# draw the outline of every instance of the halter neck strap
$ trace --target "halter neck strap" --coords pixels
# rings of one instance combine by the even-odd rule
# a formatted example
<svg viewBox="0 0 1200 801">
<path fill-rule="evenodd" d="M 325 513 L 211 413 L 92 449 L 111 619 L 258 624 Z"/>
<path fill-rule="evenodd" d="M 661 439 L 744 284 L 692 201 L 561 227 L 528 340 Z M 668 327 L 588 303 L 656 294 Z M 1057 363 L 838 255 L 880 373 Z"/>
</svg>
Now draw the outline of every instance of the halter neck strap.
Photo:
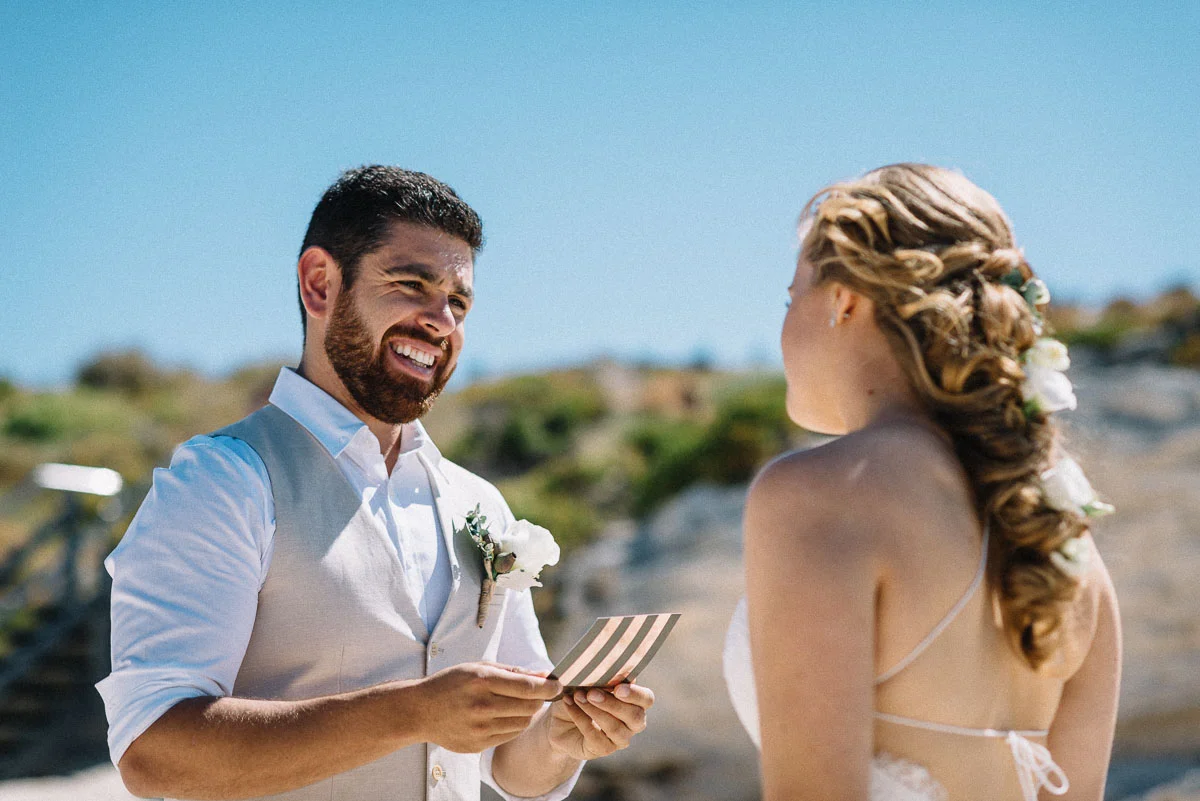
<svg viewBox="0 0 1200 801">
<path fill-rule="evenodd" d="M 876 686 L 888 681 L 903 670 L 920 656 L 953 621 L 971 599 L 983 581 L 986 572 L 987 558 L 989 546 L 989 525 L 985 523 L 983 531 L 980 562 L 974 578 L 964 594 L 933 629 L 901 660 L 874 680 Z"/>
</svg>

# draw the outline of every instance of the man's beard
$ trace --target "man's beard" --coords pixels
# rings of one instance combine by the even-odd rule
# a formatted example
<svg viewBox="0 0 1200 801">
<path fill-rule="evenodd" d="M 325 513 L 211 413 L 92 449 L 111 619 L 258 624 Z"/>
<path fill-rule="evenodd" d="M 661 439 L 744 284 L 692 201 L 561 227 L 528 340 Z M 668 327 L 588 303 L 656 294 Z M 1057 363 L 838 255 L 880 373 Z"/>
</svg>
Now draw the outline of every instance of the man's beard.
<svg viewBox="0 0 1200 801">
<path fill-rule="evenodd" d="M 351 292 L 343 292 L 338 296 L 326 335 L 325 352 L 336 373 L 360 408 L 373 418 L 389 424 L 406 424 L 424 415 L 431 407 L 452 374 L 447 343 L 429 336 L 418 329 L 398 326 L 388 330 L 378 344 L 372 342 L 369 334 L 354 306 Z M 433 345 L 442 351 L 430 384 L 415 377 L 398 374 L 387 367 L 387 340 L 397 334 Z"/>
</svg>

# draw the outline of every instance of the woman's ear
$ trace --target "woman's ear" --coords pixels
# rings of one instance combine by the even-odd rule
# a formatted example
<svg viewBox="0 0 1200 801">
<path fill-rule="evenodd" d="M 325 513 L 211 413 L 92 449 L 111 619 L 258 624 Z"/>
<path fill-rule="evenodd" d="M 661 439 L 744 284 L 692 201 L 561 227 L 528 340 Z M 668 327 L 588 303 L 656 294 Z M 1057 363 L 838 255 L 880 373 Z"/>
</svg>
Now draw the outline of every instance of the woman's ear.
<svg viewBox="0 0 1200 801">
<path fill-rule="evenodd" d="M 831 326 L 841 325 L 850 321 L 861 313 L 866 298 L 842 284 L 835 281 L 830 282 Z"/>
</svg>

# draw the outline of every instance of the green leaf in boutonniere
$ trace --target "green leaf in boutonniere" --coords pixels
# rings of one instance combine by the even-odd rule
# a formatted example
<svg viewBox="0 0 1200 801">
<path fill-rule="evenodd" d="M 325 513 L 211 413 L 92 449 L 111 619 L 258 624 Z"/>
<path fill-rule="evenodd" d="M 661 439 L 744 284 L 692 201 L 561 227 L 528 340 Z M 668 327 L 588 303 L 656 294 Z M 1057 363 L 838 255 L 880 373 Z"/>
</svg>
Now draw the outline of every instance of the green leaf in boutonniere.
<svg viewBox="0 0 1200 801">
<path fill-rule="evenodd" d="M 487 519 L 478 506 L 466 515 L 464 526 L 455 533 L 468 533 L 483 555 L 484 576 L 477 614 L 477 626 L 483 627 L 497 584 L 508 590 L 519 591 L 540 585 L 538 577 L 543 567 L 557 563 L 560 555 L 559 547 L 548 530 L 534 525 L 525 520 L 519 520 L 508 526 L 501 536 L 493 536 L 486 526 Z"/>
<path fill-rule="evenodd" d="M 486 525 L 487 517 L 482 514 L 478 504 L 474 510 L 467 513 L 463 527 L 457 530 L 456 534 L 466 533 L 474 542 L 482 553 L 484 573 L 477 613 L 477 626 L 482 628 L 486 622 L 487 612 L 494 594 L 496 573 L 495 572 L 496 545 Z"/>
</svg>

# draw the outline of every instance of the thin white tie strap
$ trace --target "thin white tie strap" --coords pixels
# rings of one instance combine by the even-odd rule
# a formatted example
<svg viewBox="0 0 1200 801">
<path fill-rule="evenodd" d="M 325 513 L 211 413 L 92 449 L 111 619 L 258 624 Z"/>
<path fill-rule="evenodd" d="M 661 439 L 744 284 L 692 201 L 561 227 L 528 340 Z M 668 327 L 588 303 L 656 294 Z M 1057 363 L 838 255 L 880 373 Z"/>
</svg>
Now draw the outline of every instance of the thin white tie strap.
<svg viewBox="0 0 1200 801">
<path fill-rule="evenodd" d="M 876 686 L 882 684 L 902 671 L 926 650 L 945 628 L 950 625 L 974 595 L 985 577 L 989 540 L 989 526 L 985 523 L 981 542 L 982 551 L 979 565 L 975 576 L 964 594 L 935 627 L 901 660 L 874 680 Z"/>
<path fill-rule="evenodd" d="M 989 738 L 1006 738 L 1013 735 L 1021 737 L 1043 737 L 1048 735 L 1048 730 L 1006 730 L 987 728 L 976 728 L 933 722 L 882 712 L 875 712 L 873 717 L 887 722 L 932 731 L 951 734 Z"/>
<path fill-rule="evenodd" d="M 1041 788 L 1054 795 L 1061 796 L 1069 790 L 1069 782 L 1063 770 L 1056 764 L 1045 746 L 1033 742 L 1014 731 L 1007 733 L 1006 740 L 1012 753 L 1025 801 L 1037 801 L 1038 793 Z"/>
<path fill-rule="evenodd" d="M 1038 791 L 1043 788 L 1053 795 L 1063 795 L 1069 790 L 1069 781 L 1063 770 L 1057 765 L 1046 747 L 1027 738 L 1042 737 L 1049 735 L 1047 730 L 1005 730 L 986 728 L 973 728 L 926 721 L 875 711 L 874 716 L 878 719 L 900 725 L 951 734 L 988 738 L 1004 738 L 1011 751 L 1025 801 L 1037 801 Z"/>
</svg>

